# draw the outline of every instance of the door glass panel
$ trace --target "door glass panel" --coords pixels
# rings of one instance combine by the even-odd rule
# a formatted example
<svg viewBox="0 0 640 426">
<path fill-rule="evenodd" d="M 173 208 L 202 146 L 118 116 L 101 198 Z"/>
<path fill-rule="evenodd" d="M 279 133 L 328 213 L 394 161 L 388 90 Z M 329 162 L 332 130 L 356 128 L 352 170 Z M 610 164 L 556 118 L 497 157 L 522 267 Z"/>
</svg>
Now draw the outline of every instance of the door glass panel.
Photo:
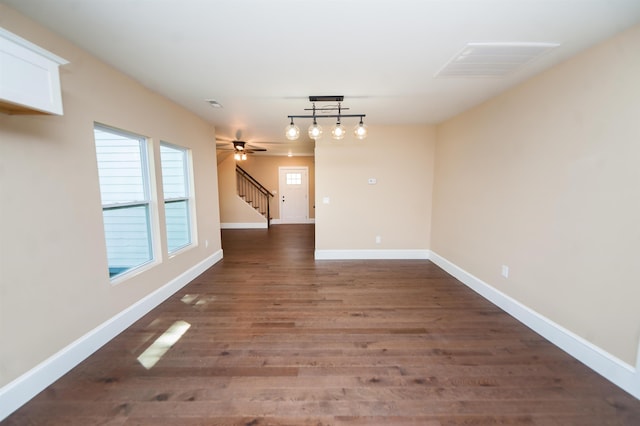
<svg viewBox="0 0 640 426">
<path fill-rule="evenodd" d="M 287 173 L 286 176 L 286 184 L 289 185 L 301 185 L 302 183 L 302 174 L 300 173 Z"/>
</svg>

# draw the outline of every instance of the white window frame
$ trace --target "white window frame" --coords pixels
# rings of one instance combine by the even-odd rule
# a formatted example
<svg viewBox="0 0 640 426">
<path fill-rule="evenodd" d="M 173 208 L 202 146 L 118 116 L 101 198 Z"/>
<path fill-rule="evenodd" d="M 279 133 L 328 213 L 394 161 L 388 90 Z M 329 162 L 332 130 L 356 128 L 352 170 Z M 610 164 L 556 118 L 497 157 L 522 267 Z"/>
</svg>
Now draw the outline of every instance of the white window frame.
<svg viewBox="0 0 640 426">
<path fill-rule="evenodd" d="M 128 131 L 116 128 L 96 122 L 94 125 L 94 133 L 96 129 L 124 137 L 138 140 L 140 148 L 140 156 L 144 195 L 143 199 L 131 202 L 113 203 L 102 204 L 102 211 L 128 208 L 141 207 L 145 207 L 147 214 L 147 228 L 150 259 L 135 266 L 123 272 L 110 277 L 111 284 L 117 284 L 134 276 L 148 269 L 158 263 L 157 240 L 157 211 L 154 197 L 155 193 L 153 185 L 153 176 L 151 167 L 152 163 L 150 151 L 151 147 L 151 142 L 147 137 Z M 105 243 L 106 241 L 106 226 L 105 228 Z"/>
<path fill-rule="evenodd" d="M 163 174 L 163 204 L 165 211 L 165 237 L 167 242 L 166 251 L 170 258 L 181 252 L 195 246 L 195 233 L 194 206 L 192 170 L 191 149 L 164 141 L 160 141 L 160 169 Z M 186 196 L 165 198 L 164 189 L 164 170 L 162 166 L 162 146 L 172 149 L 184 152 L 183 174 L 184 172 L 185 192 Z M 170 249 L 166 213 L 166 205 L 179 202 L 186 202 L 187 210 L 187 219 L 189 242 L 172 250 Z"/>
</svg>

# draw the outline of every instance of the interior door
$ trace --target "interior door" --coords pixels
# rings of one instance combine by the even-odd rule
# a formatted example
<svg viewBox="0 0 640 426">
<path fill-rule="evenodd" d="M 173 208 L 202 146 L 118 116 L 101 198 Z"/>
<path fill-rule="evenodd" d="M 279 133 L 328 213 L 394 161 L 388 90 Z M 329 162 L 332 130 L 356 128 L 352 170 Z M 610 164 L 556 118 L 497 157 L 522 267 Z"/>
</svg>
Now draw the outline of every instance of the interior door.
<svg viewBox="0 0 640 426">
<path fill-rule="evenodd" d="M 309 215 L 308 188 L 308 167 L 279 167 L 279 187 L 280 219 L 281 223 L 307 223 Z"/>
</svg>

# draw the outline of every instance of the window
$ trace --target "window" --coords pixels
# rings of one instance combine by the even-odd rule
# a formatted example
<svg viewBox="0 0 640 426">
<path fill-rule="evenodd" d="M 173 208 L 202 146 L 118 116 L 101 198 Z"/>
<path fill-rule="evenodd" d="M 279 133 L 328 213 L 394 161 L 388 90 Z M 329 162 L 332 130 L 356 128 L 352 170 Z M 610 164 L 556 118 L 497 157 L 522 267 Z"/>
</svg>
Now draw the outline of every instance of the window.
<svg viewBox="0 0 640 426">
<path fill-rule="evenodd" d="M 188 150 L 162 142 L 160 148 L 166 225 L 168 252 L 172 253 L 191 244 L 190 207 Z"/>
<path fill-rule="evenodd" d="M 112 278 L 153 260 L 150 215 L 150 197 L 147 152 L 147 142 L 145 138 L 98 125 L 94 125 L 94 130 L 106 242 L 109 272 Z"/>
<path fill-rule="evenodd" d="M 301 173 L 286 173 L 286 184 L 289 185 L 301 185 L 302 183 L 302 177 Z"/>
</svg>

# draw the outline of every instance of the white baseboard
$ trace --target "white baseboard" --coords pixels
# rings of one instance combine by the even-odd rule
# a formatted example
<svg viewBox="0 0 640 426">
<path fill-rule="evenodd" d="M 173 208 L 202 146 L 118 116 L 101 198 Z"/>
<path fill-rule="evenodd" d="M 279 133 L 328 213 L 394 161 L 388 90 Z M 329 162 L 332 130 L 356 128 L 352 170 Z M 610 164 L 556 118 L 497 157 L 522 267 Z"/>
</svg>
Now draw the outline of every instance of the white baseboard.
<svg viewBox="0 0 640 426">
<path fill-rule="evenodd" d="M 246 223 L 221 223 L 220 226 L 221 229 L 266 229 L 268 228 L 266 220 L 264 222 Z"/>
<path fill-rule="evenodd" d="M 267 229 L 268 227 L 266 220 L 264 222 L 246 223 L 221 223 L 220 225 L 221 229 Z M 294 224 L 294 222 L 283 222 L 279 219 L 271 219 L 271 225 L 290 224 Z M 303 221 L 295 222 L 295 224 L 314 224 L 316 219 L 308 219 Z"/>
<path fill-rule="evenodd" d="M 431 252 L 430 257 L 431 261 L 466 285 L 557 346 L 601 375 L 640 400 L 640 342 L 635 368 L 579 336 L 552 321 L 498 290 L 449 261 L 435 253 Z"/>
<path fill-rule="evenodd" d="M 283 223 L 281 219 L 273 219 L 271 220 L 271 224 L 275 225 L 284 224 L 315 224 L 315 218 L 311 218 L 305 220 L 294 222 L 284 222 Z"/>
<path fill-rule="evenodd" d="M 317 260 L 340 260 L 383 259 L 429 259 L 430 250 L 379 250 L 371 249 L 369 250 L 315 250 L 314 258 Z"/>
<path fill-rule="evenodd" d="M 194 279 L 222 259 L 224 253 L 220 250 L 183 273 L 163 286 L 114 316 L 45 360 L 27 372 L 6 385 L 0 388 L 0 422 L 5 418 L 101 347 Z"/>
</svg>

